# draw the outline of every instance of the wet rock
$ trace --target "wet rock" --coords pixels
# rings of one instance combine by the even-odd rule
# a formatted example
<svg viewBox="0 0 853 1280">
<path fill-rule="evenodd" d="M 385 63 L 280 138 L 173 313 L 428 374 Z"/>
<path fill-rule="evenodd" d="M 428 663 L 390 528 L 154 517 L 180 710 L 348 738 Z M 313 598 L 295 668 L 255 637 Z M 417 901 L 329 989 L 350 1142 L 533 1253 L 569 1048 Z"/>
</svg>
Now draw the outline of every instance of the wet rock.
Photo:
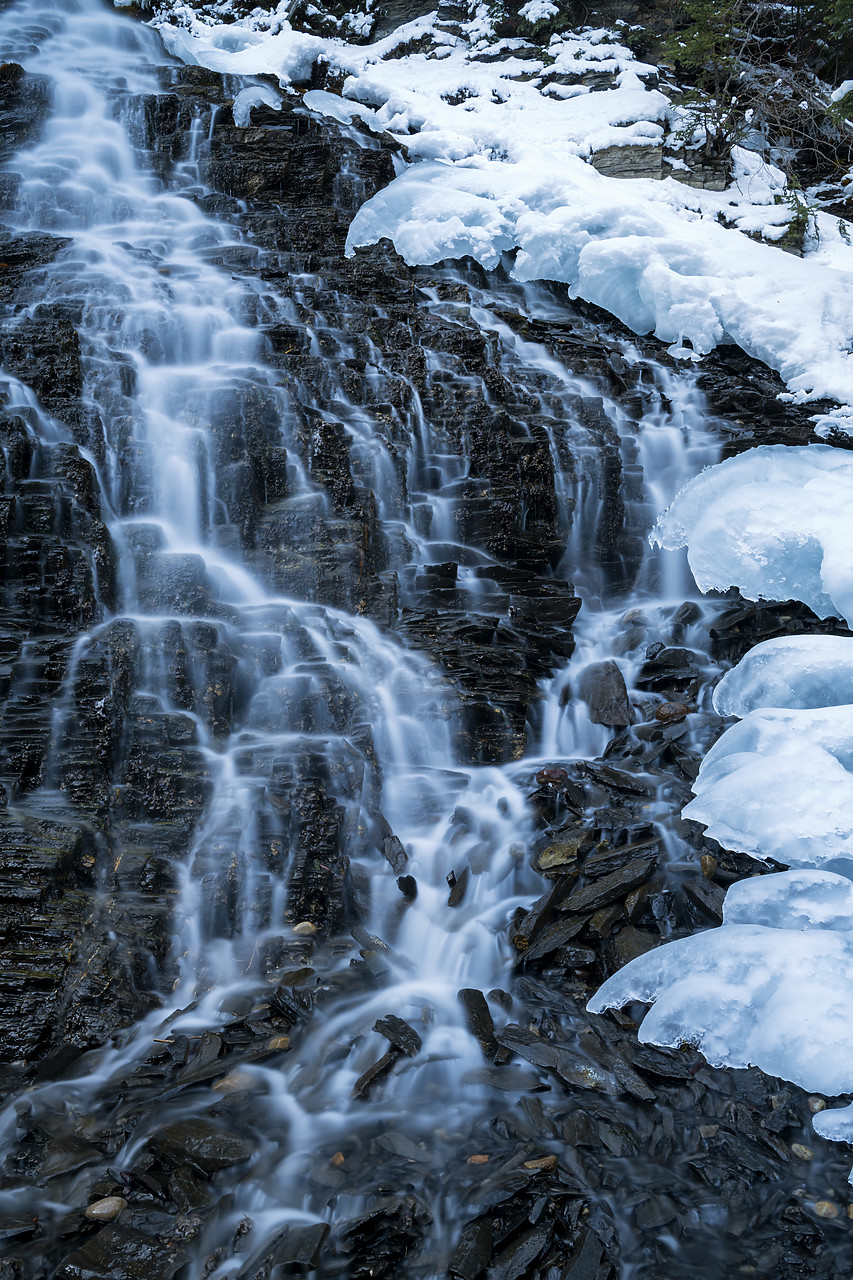
<svg viewBox="0 0 853 1280">
<path fill-rule="evenodd" d="M 0 157 L 7 158 L 11 152 L 21 147 L 35 143 L 50 108 L 50 82 L 48 77 L 27 73 L 18 63 L 5 62 L 0 65 Z"/>
<path fill-rule="evenodd" d="M 188 1262 L 187 1256 L 177 1244 L 151 1237 L 133 1228 L 116 1224 L 106 1226 L 80 1248 L 64 1259 L 56 1274 L 57 1280 L 172 1280 Z"/>
<path fill-rule="evenodd" d="M 683 886 L 685 896 L 692 905 L 699 911 L 701 916 L 706 917 L 718 924 L 722 923 L 725 892 L 708 878 L 697 880 L 686 881 Z"/>
<path fill-rule="evenodd" d="M 587 1230 L 581 1244 L 568 1266 L 560 1280 L 594 1280 L 598 1277 L 602 1256 L 602 1246 L 592 1231 Z"/>
<path fill-rule="evenodd" d="M 374 1025 L 373 1029 L 384 1036 L 398 1049 L 403 1053 L 410 1056 L 415 1056 L 422 1049 L 422 1041 L 420 1035 L 406 1022 L 396 1015 L 390 1014 L 378 1020 Z"/>
<path fill-rule="evenodd" d="M 654 860 L 650 858 L 637 858 L 631 860 L 618 870 L 596 880 L 590 885 L 576 890 L 560 902 L 558 910 L 576 915 L 582 915 L 595 912 L 613 902 L 622 899 L 632 890 L 647 881 L 655 866 Z"/>
<path fill-rule="evenodd" d="M 489 1219 L 481 1217 L 463 1226 L 457 1245 L 448 1263 L 448 1273 L 458 1280 L 478 1280 L 490 1260 L 492 1245 L 492 1225 Z"/>
<path fill-rule="evenodd" d="M 414 877 L 410 875 L 406 875 L 397 877 L 397 886 L 402 894 L 407 900 L 412 901 L 417 897 L 417 883 Z"/>
<path fill-rule="evenodd" d="M 495 1034 L 498 1043 L 534 1064 L 554 1071 L 568 1087 L 618 1093 L 619 1087 L 614 1076 L 599 1066 L 596 1062 L 566 1046 L 553 1044 L 520 1027 L 509 1025 Z"/>
<path fill-rule="evenodd" d="M 463 1007 L 470 1032 L 477 1040 L 485 1056 L 491 1061 L 500 1062 L 508 1060 L 506 1052 L 497 1044 L 493 1019 L 485 997 L 482 992 L 475 988 L 464 988 L 457 993 L 457 997 Z"/>
<path fill-rule="evenodd" d="M 92 1202 L 85 1211 L 85 1217 L 94 1221 L 111 1222 L 127 1207 L 127 1201 L 120 1196 L 111 1196 Z"/>
<path fill-rule="evenodd" d="M 633 718 L 624 679 L 618 665 L 613 660 L 589 664 L 581 674 L 578 686 L 578 695 L 587 705 L 592 722 L 609 727 L 624 727 L 630 724 Z"/>
<path fill-rule="evenodd" d="M 149 1140 L 149 1147 L 158 1156 L 178 1166 L 189 1165 L 208 1175 L 214 1174 L 220 1170 L 249 1159 L 256 1149 L 252 1142 L 220 1128 L 211 1121 L 199 1118 L 175 1123 L 162 1129 Z"/>
<path fill-rule="evenodd" d="M 564 884 L 562 879 L 558 879 L 540 899 L 534 904 L 517 926 L 512 935 L 512 941 L 518 951 L 524 952 L 551 920 L 564 893 Z"/>
<path fill-rule="evenodd" d="M 272 1239 L 253 1252 L 250 1257 L 237 1274 L 237 1280 L 254 1280 L 261 1275 L 269 1275 L 273 1268 L 285 1268 L 285 1274 L 292 1275 L 306 1274 L 316 1267 L 330 1230 L 327 1223 L 311 1224 L 291 1224 L 275 1234 Z"/>
<path fill-rule="evenodd" d="M 520 1280 L 543 1254 L 549 1242 L 550 1230 L 548 1224 L 540 1224 L 525 1232 L 493 1256 L 488 1273 L 497 1280 Z"/>
<path fill-rule="evenodd" d="M 610 941 L 609 952 L 613 970 L 618 970 L 631 961 L 659 945 L 660 937 L 629 925 L 619 930 Z"/>
<path fill-rule="evenodd" d="M 395 1048 L 384 1055 L 374 1063 L 358 1078 L 353 1087 L 353 1097 L 365 1098 L 375 1082 L 390 1071 L 403 1054 Z"/>
<path fill-rule="evenodd" d="M 688 705 L 684 703 L 670 703 L 666 702 L 657 706 L 655 710 L 655 719 L 660 722 L 666 724 L 678 723 L 684 719 L 689 713 L 690 709 Z"/>
</svg>

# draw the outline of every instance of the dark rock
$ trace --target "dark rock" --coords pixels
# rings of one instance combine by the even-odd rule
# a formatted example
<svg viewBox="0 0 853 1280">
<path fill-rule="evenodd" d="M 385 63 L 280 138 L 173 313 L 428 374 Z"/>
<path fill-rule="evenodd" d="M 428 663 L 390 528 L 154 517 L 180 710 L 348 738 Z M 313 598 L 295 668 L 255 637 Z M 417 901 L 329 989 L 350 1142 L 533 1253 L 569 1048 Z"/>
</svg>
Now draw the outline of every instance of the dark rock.
<svg viewBox="0 0 853 1280">
<path fill-rule="evenodd" d="M 554 1044 L 520 1027 L 508 1025 L 495 1035 L 498 1043 L 534 1064 L 554 1071 L 568 1087 L 609 1092 L 619 1092 L 619 1087 L 614 1076 L 589 1057 L 566 1046 Z"/>
<path fill-rule="evenodd" d="M 591 722 L 611 727 L 624 727 L 630 724 L 633 718 L 624 679 L 618 665 L 612 661 L 592 663 L 582 671 L 578 685 L 578 695 L 587 705 Z"/>
<path fill-rule="evenodd" d="M 249 1159 L 255 1151 L 255 1145 L 247 1139 L 225 1131 L 209 1120 L 198 1118 L 176 1123 L 163 1128 L 149 1140 L 149 1147 L 156 1155 L 178 1167 L 188 1165 L 208 1175 L 214 1174 L 220 1170 Z"/>
<path fill-rule="evenodd" d="M 254 1280 L 261 1275 L 268 1275 L 274 1267 L 283 1267 L 286 1275 L 305 1274 L 316 1267 L 324 1244 L 331 1228 L 325 1223 L 311 1224 L 292 1224 L 282 1229 L 269 1241 L 253 1252 L 251 1256 L 237 1274 L 237 1280 Z"/>
<path fill-rule="evenodd" d="M 646 882 L 655 866 L 654 860 L 649 858 L 637 858 L 629 862 L 616 871 L 597 880 L 592 884 L 576 890 L 560 902 L 558 910 L 578 915 L 592 913 L 609 904 L 625 897 L 629 891 Z"/>
<path fill-rule="evenodd" d="M 704 878 L 695 880 L 685 881 L 683 888 L 684 893 L 690 903 L 697 907 L 701 915 L 708 918 L 717 924 L 722 923 L 725 892 L 710 880 Z"/>
<path fill-rule="evenodd" d="M 395 1015 L 389 1014 L 375 1023 L 373 1029 L 384 1036 L 398 1049 L 403 1053 L 410 1056 L 415 1056 L 422 1049 L 422 1041 L 420 1036 L 407 1022 Z"/>
<path fill-rule="evenodd" d="M 374 1063 L 358 1078 L 353 1087 L 353 1097 L 366 1098 L 370 1089 L 375 1082 L 390 1071 L 401 1056 L 401 1051 L 395 1048 L 384 1055 Z"/>
<path fill-rule="evenodd" d="M 81 1247 L 66 1258 L 56 1273 L 57 1280 L 172 1280 L 187 1263 L 188 1258 L 178 1245 L 148 1236 L 130 1227 L 116 1224 L 106 1226 Z"/>
<path fill-rule="evenodd" d="M 447 1272 L 458 1280 L 476 1280 L 483 1272 L 490 1259 L 492 1244 L 492 1225 L 488 1218 L 479 1218 L 465 1225 L 462 1229 L 458 1243 L 450 1259 Z"/>
</svg>

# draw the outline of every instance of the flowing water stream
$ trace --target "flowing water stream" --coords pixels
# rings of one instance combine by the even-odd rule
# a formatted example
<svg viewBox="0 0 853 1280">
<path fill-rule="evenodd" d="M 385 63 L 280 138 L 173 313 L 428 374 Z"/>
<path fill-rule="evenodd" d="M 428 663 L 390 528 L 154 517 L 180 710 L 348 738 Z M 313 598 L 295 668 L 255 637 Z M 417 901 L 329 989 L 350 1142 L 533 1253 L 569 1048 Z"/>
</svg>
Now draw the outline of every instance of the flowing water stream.
<svg viewBox="0 0 853 1280">
<path fill-rule="evenodd" d="M 318 521 L 334 519 L 328 491 L 311 476 L 311 454 L 288 388 L 266 359 L 263 324 L 302 317 L 313 357 L 330 360 L 329 401 L 342 424 L 355 480 L 374 496 L 388 575 L 397 574 L 399 608 L 416 611 L 423 590 L 452 594 L 457 617 L 481 618 L 501 606 L 502 566 L 459 516 L 474 484 L 470 461 L 410 384 L 401 444 L 348 394 L 332 370 L 364 359 L 382 384 L 383 356 L 322 311 L 320 275 L 301 277 L 294 300 L 253 282 L 251 269 L 265 251 L 199 210 L 206 125 L 199 119 L 168 185 L 152 174 L 140 149 L 139 102 L 162 91 L 165 60 L 156 34 L 93 0 L 19 0 L 0 12 L 1 56 L 51 80 L 52 109 L 38 142 L 10 163 L 22 177 L 12 221 L 15 231 L 69 237 L 48 275 L 47 293 L 31 306 L 68 304 L 81 342 L 84 404 L 103 428 L 101 442 L 82 451 L 97 475 L 101 510 L 116 552 L 116 595 L 101 590 L 97 619 L 73 642 L 52 711 L 51 739 L 39 786 L 9 797 L 18 814 L 75 813 L 84 679 L 106 652 L 134 651 L 133 707 L 193 769 L 174 784 L 189 795 L 172 901 L 170 958 L 146 976 L 159 1007 L 106 1048 L 88 1053 L 63 1079 L 27 1090 L 30 1117 L 105 1115 L 125 1137 L 96 1169 L 130 1168 L 163 1126 L 207 1113 L 210 1089 L 162 1091 L 143 1065 L 160 1045 L 211 1036 L 260 1002 L 309 944 L 313 926 L 294 912 L 287 886 L 301 831 L 298 806 L 309 776 L 321 776 L 335 833 L 311 857 L 348 857 L 362 954 L 346 935 L 315 951 L 311 962 L 327 993 L 322 1009 L 288 1045 L 238 1068 L 255 1154 L 233 1179 L 233 1199 L 191 1254 L 215 1259 L 204 1275 L 235 1274 L 235 1225 L 251 1216 L 253 1248 L 289 1222 L 315 1223 L 357 1214 L 371 1200 L 309 1181 L 318 1153 L 347 1152 L 385 1131 L 429 1154 L 433 1250 L 440 1257 L 461 1211 L 441 1190 L 441 1169 L 464 1136 L 505 1100 L 459 1005 L 460 988 L 490 993 L 496 1022 L 512 1018 L 510 918 L 543 891 L 527 856 L 537 821 L 529 797 L 536 769 L 599 757 L 613 735 L 576 694 L 588 664 L 615 659 L 631 690 L 650 641 L 661 634 L 700 650 L 708 641 L 697 611 L 674 615 L 695 592 L 681 556 L 650 551 L 645 540 L 656 515 L 688 477 L 716 458 L 716 443 L 692 379 L 655 366 L 625 340 L 621 358 L 646 387 L 641 419 L 505 319 L 513 306 L 543 327 L 564 322 L 566 307 L 544 288 L 493 292 L 447 268 L 422 304 L 449 323 L 461 307 L 475 319 L 498 368 L 524 396 L 530 421 L 545 425 L 556 481 L 554 581 L 571 580 L 584 605 L 574 625 L 575 652 L 538 677 L 522 754 L 476 760 L 458 745 L 462 692 L 412 622 L 406 638 L 315 590 L 287 592 L 287 566 L 273 578 L 262 558 L 241 551 L 239 473 L 222 464 L 223 405 L 256 414 L 282 465 L 276 513 L 300 571 Z M 158 844 L 158 799 L 134 800 L 132 738 L 115 737 L 111 767 L 118 781 L 101 822 L 114 859 L 126 838 Z M 62 1197 L 28 1182 L 0 1190 L 4 1213 L 35 1214 L 55 1228 L 69 1208 L 86 1204 L 93 1176 L 92 1164 L 68 1173 Z M 601 554 L 606 455 L 577 404 L 600 403 L 625 489 L 622 552 Z M 357 1084 L 389 1047 L 373 1024 L 391 1012 L 417 1030 L 420 1045 L 389 1063 L 366 1103 Z M 43 442 L 73 441 L 21 382 L 7 378 L 4 404 Z M 664 787 L 649 800 L 649 821 L 664 824 L 677 805 Z M 434 382 L 464 378 L 454 358 L 430 353 Z M 448 871 L 471 876 L 457 905 L 448 906 Z M 2 1119 L 11 1143 L 23 1099 L 12 1095 Z M 671 832 L 665 844 L 675 872 L 684 852 Z M 471 394 L 489 402 L 492 393 L 471 375 Z"/>
</svg>

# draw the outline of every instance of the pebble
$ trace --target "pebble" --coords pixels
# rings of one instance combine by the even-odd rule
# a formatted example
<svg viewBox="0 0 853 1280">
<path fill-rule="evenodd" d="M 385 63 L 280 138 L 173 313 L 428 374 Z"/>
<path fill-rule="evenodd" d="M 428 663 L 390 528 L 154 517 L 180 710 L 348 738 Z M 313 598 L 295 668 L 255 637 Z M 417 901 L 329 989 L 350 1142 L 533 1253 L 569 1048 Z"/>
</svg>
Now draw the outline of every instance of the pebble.
<svg viewBox="0 0 853 1280">
<path fill-rule="evenodd" d="M 716 859 L 711 854 L 703 854 L 700 859 L 700 863 L 703 876 L 709 879 L 713 878 L 717 870 L 718 864 Z"/>
<path fill-rule="evenodd" d="M 556 1171 L 558 1167 L 558 1159 L 556 1155 L 550 1155 L 548 1156 L 524 1162 L 523 1166 L 525 1169 L 537 1171 Z"/>
<path fill-rule="evenodd" d="M 848 1219 L 853 1219 L 853 1204 L 848 1204 L 847 1209 L 847 1215 Z"/>
<path fill-rule="evenodd" d="M 837 1217 L 839 1212 L 838 1206 L 831 1201 L 827 1200 L 821 1200 L 816 1202 L 814 1207 L 816 1215 L 822 1218 L 833 1218 Z"/>
<path fill-rule="evenodd" d="M 803 1145 L 795 1142 L 791 1147 L 792 1153 L 801 1160 L 809 1161 L 813 1159 L 813 1151 Z"/>
<path fill-rule="evenodd" d="M 111 1196 L 92 1202 L 85 1211 L 85 1217 L 91 1220 L 107 1222 L 114 1221 L 127 1205 L 127 1201 L 123 1198 L 118 1196 Z"/>
<path fill-rule="evenodd" d="M 712 1124 L 708 1125 L 700 1125 L 700 1133 L 703 1138 L 707 1140 L 715 1136 L 719 1130 L 719 1124 Z"/>
<path fill-rule="evenodd" d="M 334 1167 L 339 1168 L 344 1164 L 345 1158 L 342 1152 L 338 1150 L 331 1158 L 331 1162 Z"/>
<path fill-rule="evenodd" d="M 683 703 L 662 703 L 655 709 L 655 719 L 663 724 L 676 723 L 684 719 L 689 713 L 690 709 L 688 705 Z"/>
<path fill-rule="evenodd" d="M 272 1051 L 284 1051 L 290 1049 L 291 1045 L 291 1038 L 286 1035 L 278 1035 L 271 1038 L 267 1044 L 267 1048 Z"/>
<path fill-rule="evenodd" d="M 251 1073 L 241 1070 L 234 1070 L 213 1084 L 212 1089 L 217 1092 L 227 1094 L 254 1088 L 257 1083 L 256 1079 Z"/>
<path fill-rule="evenodd" d="M 295 937 L 311 937 L 317 934 L 317 928 L 312 922 L 304 921 L 294 925 L 292 931 Z"/>
<path fill-rule="evenodd" d="M 490 1156 L 487 1154 L 475 1154 L 467 1158 L 467 1163 L 472 1164 L 483 1164 L 488 1163 Z"/>
<path fill-rule="evenodd" d="M 827 1106 L 825 1099 L 817 1095 L 813 1095 L 808 1098 L 808 1104 L 810 1112 L 814 1114 L 823 1111 Z"/>
</svg>

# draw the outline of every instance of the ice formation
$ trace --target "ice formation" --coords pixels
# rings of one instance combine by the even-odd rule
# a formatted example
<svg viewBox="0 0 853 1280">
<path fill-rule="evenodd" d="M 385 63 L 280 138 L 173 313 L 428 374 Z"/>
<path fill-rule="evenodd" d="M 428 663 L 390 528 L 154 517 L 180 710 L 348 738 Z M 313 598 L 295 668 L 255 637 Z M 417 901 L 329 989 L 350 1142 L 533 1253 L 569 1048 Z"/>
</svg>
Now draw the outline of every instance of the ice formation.
<svg viewBox="0 0 853 1280">
<path fill-rule="evenodd" d="M 704 471 L 687 484 L 658 522 L 653 537 L 668 550 L 687 545 L 689 565 L 701 591 L 737 586 L 749 599 L 801 600 L 821 617 L 836 616 L 853 621 L 853 558 L 850 551 L 853 528 L 849 514 L 853 508 L 853 455 L 825 445 L 791 447 L 779 445 L 758 447 Z"/>
<path fill-rule="evenodd" d="M 739 1067 L 756 1065 L 769 1073 L 793 1080 L 810 1090 L 832 1096 L 853 1089 L 853 1024 L 849 1013 L 853 998 L 853 887 L 846 878 L 826 872 L 796 870 L 733 885 L 726 898 L 724 922 L 720 928 L 667 944 L 638 958 L 609 978 L 588 1005 L 594 1013 L 635 1001 L 654 1002 L 639 1031 L 641 1041 L 672 1047 L 688 1041 L 697 1046 L 712 1064 Z"/>
<path fill-rule="evenodd" d="M 713 701 L 715 710 L 722 716 L 744 717 L 754 710 L 765 707 L 796 709 L 831 707 L 853 704 L 853 648 L 848 637 L 797 635 L 776 638 L 759 644 L 749 651 L 736 667 L 727 672 L 714 690 Z"/>
<path fill-rule="evenodd" d="M 819 866 L 842 859 L 853 859 L 853 708 L 843 706 L 816 710 L 757 709 L 725 733 L 706 755 L 693 788 L 696 798 L 683 809 L 683 816 L 705 824 L 709 836 L 725 847 L 740 850 L 760 860 L 771 859 L 790 866 Z"/>
</svg>

